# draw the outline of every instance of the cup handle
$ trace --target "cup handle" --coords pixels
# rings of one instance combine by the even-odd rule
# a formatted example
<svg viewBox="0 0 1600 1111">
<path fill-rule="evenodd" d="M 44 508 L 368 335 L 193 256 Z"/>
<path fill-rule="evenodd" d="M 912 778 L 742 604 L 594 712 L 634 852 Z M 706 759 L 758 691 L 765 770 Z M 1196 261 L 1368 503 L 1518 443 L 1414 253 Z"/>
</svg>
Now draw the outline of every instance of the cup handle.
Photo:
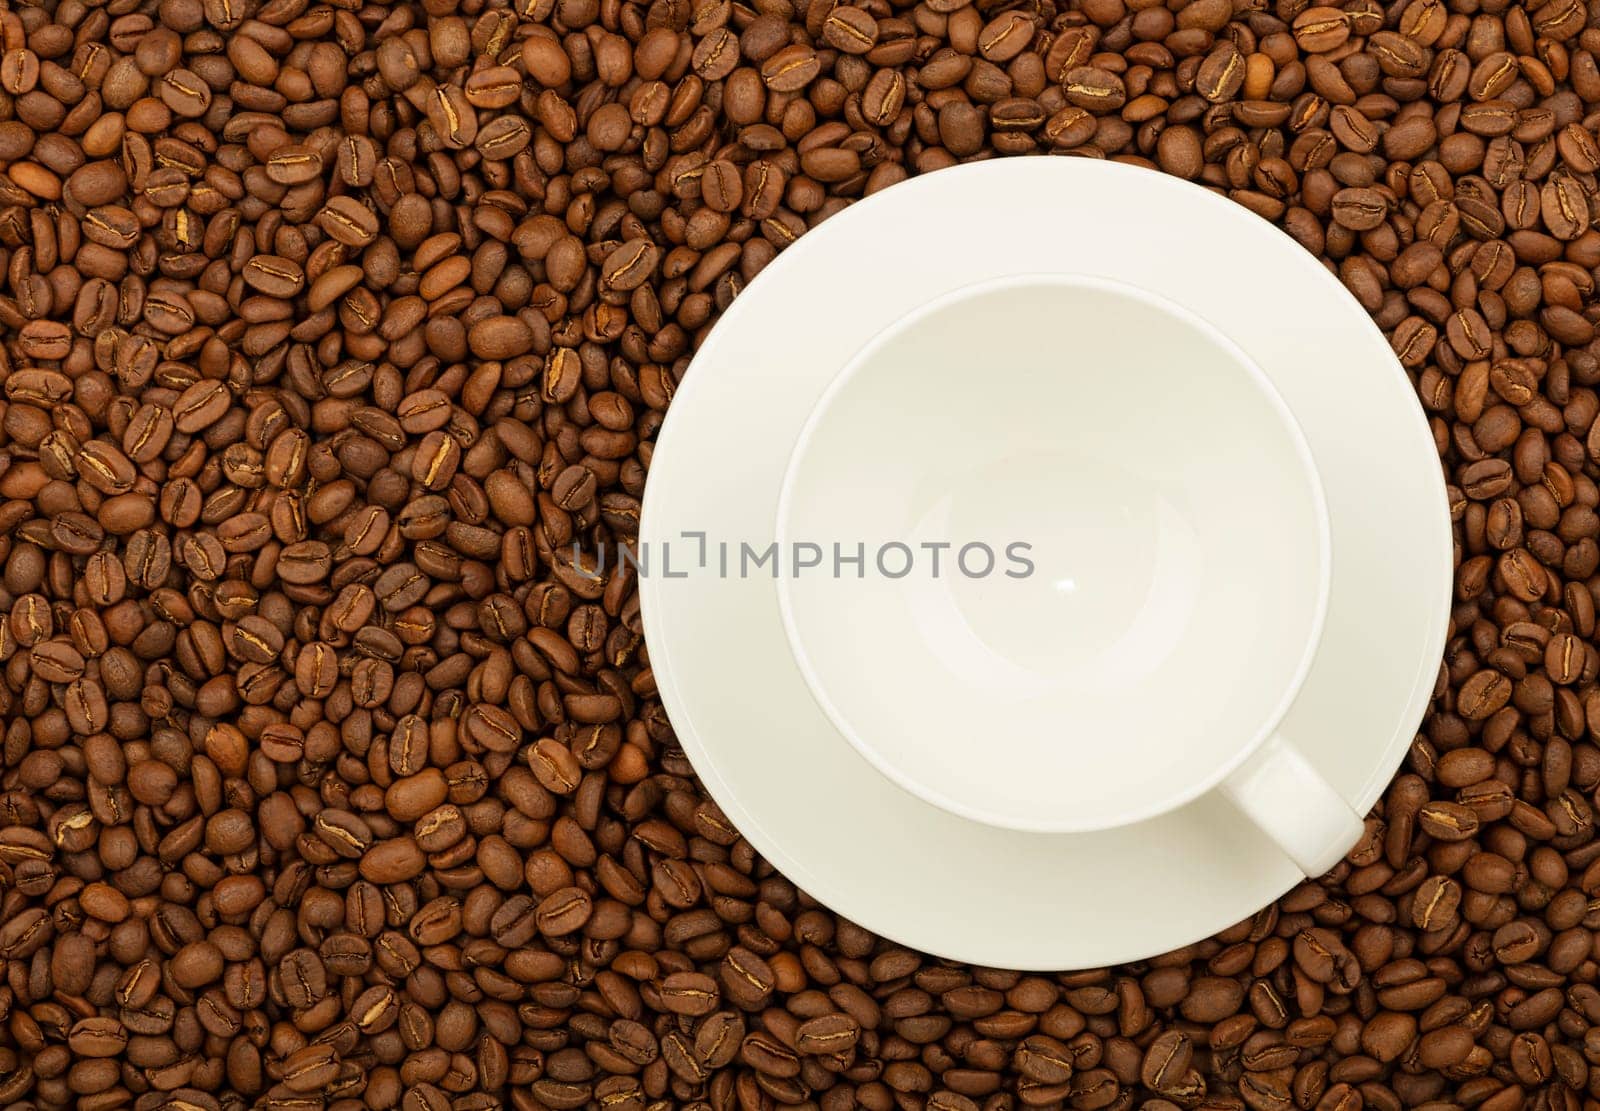
<svg viewBox="0 0 1600 1111">
<path fill-rule="evenodd" d="M 1318 877 L 1335 866 L 1364 833 L 1364 819 L 1336 792 L 1306 758 L 1281 735 L 1276 734 L 1223 782 L 1223 793 L 1294 861 L 1307 877 Z"/>
</svg>

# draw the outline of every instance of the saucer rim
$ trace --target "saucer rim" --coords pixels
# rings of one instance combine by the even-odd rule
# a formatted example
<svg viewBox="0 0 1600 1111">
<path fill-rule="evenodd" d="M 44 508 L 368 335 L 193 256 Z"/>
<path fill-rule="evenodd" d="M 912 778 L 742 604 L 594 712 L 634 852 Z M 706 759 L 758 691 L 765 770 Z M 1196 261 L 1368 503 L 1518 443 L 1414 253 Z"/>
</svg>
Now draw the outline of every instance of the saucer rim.
<svg viewBox="0 0 1600 1111">
<path fill-rule="evenodd" d="M 1371 807 L 1399 767 L 1417 732 L 1437 681 L 1438 667 L 1425 662 L 1442 656 L 1453 591 L 1453 532 L 1434 440 L 1405 370 L 1399 365 L 1381 332 L 1333 275 L 1320 262 L 1275 229 L 1229 201 L 1195 185 L 1136 167 L 1088 160 L 1042 158 L 1001 160 L 955 167 L 909 180 L 893 188 L 908 208 L 922 191 L 925 202 L 947 192 L 972 198 L 971 187 L 995 176 L 1016 175 L 1012 186 L 1058 188 L 1083 187 L 1084 179 L 1072 181 L 1073 175 L 1109 174 L 1112 189 L 1131 184 L 1135 177 L 1148 184 L 1154 180 L 1213 210 L 1219 223 L 1248 223 L 1271 235 L 1255 237 L 1259 243 L 1271 242 L 1280 260 L 1315 278 L 1344 309 L 1348 330 L 1341 324 L 1341 335 L 1371 351 L 1360 363 L 1383 375 L 1409 402 L 1412 436 L 1406 452 L 1425 450 L 1431 482 L 1425 482 L 1420 467 L 1415 478 L 1436 493 L 1434 552 L 1413 552 L 1414 561 L 1407 561 L 1406 583 L 1427 587 L 1430 574 L 1440 595 L 1433 625 L 1422 638 L 1427 651 L 1417 664 L 1400 722 L 1375 761 L 1364 761 L 1370 769 L 1352 804 L 1362 813 Z M 795 856 L 742 804 L 703 741 L 692 699 L 680 685 L 676 667 L 664 652 L 651 658 L 657 688 L 681 744 L 712 797 L 750 842 L 772 865 L 821 902 L 851 917 L 851 885 L 820 874 Z M 1094 945 L 1091 960 L 1048 956 L 1049 952 L 1066 952 L 1067 947 L 1023 943 L 997 944 L 989 952 L 953 951 L 924 926 L 904 916 L 899 922 L 865 921 L 861 924 L 884 937 L 952 959 L 1023 969 L 1055 969 L 1135 960 L 1203 938 L 1248 915 L 1303 880 L 1285 860 L 1270 870 L 1271 893 L 1232 918 L 1195 920 L 1171 933 L 1184 939 L 1167 941 L 1154 950 L 1147 942 L 1131 941 L 1120 949 L 1115 943 Z M 734 328 L 756 312 L 756 295 L 768 273 L 764 273 L 736 300 L 700 349 L 695 367 L 685 377 L 657 442 L 656 468 L 663 458 L 672 461 L 676 440 L 691 435 L 686 430 L 711 383 L 706 368 L 717 360 Z M 661 627 L 665 582 L 647 575 L 639 580 L 646 636 L 658 646 L 676 637 Z M 665 482 L 653 481 L 646 490 L 639 537 L 646 544 L 661 532 L 662 505 L 670 494 Z M 803 236 L 768 267 L 796 268 L 839 236 Z M 829 219 L 853 228 L 865 223 L 876 202 L 871 197 Z M 1040 181 L 1040 166 L 1063 167 L 1061 181 Z M 1337 580 L 1339 520 L 1334 519 L 1335 551 L 1329 574 Z M 1011 832 L 1013 838 L 1077 838 L 1080 834 L 1046 835 Z M 1263 370 L 1276 385 L 1281 369 L 1262 362 Z M 943 813 L 917 798 L 916 805 L 934 813 Z M 859 766 L 867 775 L 878 776 L 864 760 Z M 761 710 L 773 707 L 755 707 L 752 717 L 759 722 Z M 1174 816 L 1145 824 L 1153 826 Z"/>
</svg>

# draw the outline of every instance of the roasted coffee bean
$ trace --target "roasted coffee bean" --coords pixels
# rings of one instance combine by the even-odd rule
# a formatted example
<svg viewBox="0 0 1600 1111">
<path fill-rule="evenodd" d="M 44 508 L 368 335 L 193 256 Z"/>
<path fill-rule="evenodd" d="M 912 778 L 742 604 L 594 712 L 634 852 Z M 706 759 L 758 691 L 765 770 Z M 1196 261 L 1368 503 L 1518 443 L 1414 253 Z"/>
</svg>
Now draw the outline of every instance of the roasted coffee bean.
<svg viewBox="0 0 1600 1111">
<path fill-rule="evenodd" d="M 1243 87 L 1247 64 L 1237 47 L 1230 43 L 1226 43 L 1209 52 L 1199 66 L 1194 76 L 1194 87 L 1196 92 L 1208 101 L 1218 103 L 1230 100 L 1236 96 Z"/>
<path fill-rule="evenodd" d="M 283 1084 L 293 1092 L 313 1092 L 328 1086 L 338 1076 L 339 1060 L 333 1046 L 312 1044 L 295 1051 L 286 1058 L 282 1065 Z"/>
<path fill-rule="evenodd" d="M 720 1011 L 709 1015 L 699 1024 L 694 1041 L 694 1051 L 708 1067 L 713 1069 L 724 1068 L 735 1060 L 738 1055 L 745 1030 L 743 1021 L 735 1012 Z M 852 1038 L 851 1047 L 855 1044 Z"/>
<path fill-rule="evenodd" d="M 113 1017 L 90 1017 L 76 1021 L 67 1036 L 67 1046 L 74 1054 L 88 1058 L 116 1057 L 125 1050 L 129 1039 L 128 1033 L 120 1021 Z"/>
<path fill-rule="evenodd" d="M 673 1013 L 692 1016 L 706 1015 L 716 1009 L 720 1000 L 720 991 L 715 980 L 701 973 L 684 971 L 670 974 L 662 982 L 659 989 L 659 995 L 666 1009 Z"/>
<path fill-rule="evenodd" d="M 1055 1085 L 1067 1083 L 1072 1078 L 1075 1056 L 1071 1049 L 1054 1038 L 1043 1034 L 1036 1034 L 1022 1040 L 1014 1055 L 1014 1065 L 1021 1075 L 1040 1085 Z"/>
<path fill-rule="evenodd" d="M 1172 1030 L 1160 1035 L 1145 1052 L 1140 1067 L 1140 1081 L 1156 1092 L 1167 1092 L 1176 1090 L 1188 1075 L 1193 1056 L 1193 1048 L 1189 1038 L 1180 1031 Z"/>
<path fill-rule="evenodd" d="M 1119 108 L 1126 102 L 1126 89 L 1120 77 L 1109 71 L 1095 67 L 1085 66 L 1068 71 L 1064 83 L 1067 98 L 1073 105 L 1099 115 Z"/>
<path fill-rule="evenodd" d="M 570 934 L 582 928 L 593 912 L 593 903 L 589 895 L 579 888 L 567 887 L 553 892 L 540 902 L 535 913 L 535 921 L 540 932 L 549 937 L 558 937 Z"/>
<path fill-rule="evenodd" d="M 1473 836 L 1478 830 L 1480 824 L 1476 811 L 1458 802 L 1436 801 L 1422 807 L 1417 814 L 1418 824 L 1422 831 L 1437 839 L 1445 841 L 1460 841 Z"/>
<path fill-rule="evenodd" d="M 746 1010 L 756 1010 L 764 1004 L 776 987 L 775 975 L 770 967 L 761 957 L 741 945 L 729 951 L 722 961 L 719 978 L 725 998 Z"/>
<path fill-rule="evenodd" d="M 796 1031 L 794 1043 L 796 1050 L 804 1054 L 845 1056 L 853 1050 L 858 1040 L 859 1028 L 855 1020 L 846 1014 L 834 1013 L 816 1017 L 801 1024 Z"/>
</svg>

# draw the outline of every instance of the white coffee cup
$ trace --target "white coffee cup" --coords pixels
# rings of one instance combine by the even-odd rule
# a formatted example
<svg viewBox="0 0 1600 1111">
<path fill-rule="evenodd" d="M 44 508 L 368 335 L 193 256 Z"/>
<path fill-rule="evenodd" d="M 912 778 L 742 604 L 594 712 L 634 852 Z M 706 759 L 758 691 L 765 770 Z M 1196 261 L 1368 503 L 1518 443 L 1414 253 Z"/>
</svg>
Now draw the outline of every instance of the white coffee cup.
<svg viewBox="0 0 1600 1111">
<path fill-rule="evenodd" d="M 1037 832 L 1081 832 L 1141 822 L 1220 788 L 1310 876 L 1328 870 L 1361 834 L 1361 819 L 1278 729 L 1308 673 L 1321 635 L 1332 569 L 1327 512 L 1317 471 L 1297 423 L 1266 377 L 1243 351 L 1192 312 L 1158 296 L 1096 276 L 1020 275 L 955 291 L 899 320 L 860 351 L 820 398 L 790 458 L 778 512 L 780 606 L 793 653 L 816 701 L 851 744 L 886 777 L 930 803 L 983 824 Z"/>
</svg>

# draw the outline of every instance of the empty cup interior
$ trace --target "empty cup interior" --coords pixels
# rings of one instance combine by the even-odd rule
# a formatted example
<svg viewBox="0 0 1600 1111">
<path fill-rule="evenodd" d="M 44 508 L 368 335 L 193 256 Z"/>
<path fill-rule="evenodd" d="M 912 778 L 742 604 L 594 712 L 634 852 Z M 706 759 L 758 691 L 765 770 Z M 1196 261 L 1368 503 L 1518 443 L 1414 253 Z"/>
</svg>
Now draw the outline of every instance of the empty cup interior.
<svg viewBox="0 0 1600 1111">
<path fill-rule="evenodd" d="M 1128 287 L 1094 278 L 1024 276 L 956 292 L 902 320 L 863 349 L 820 400 L 790 463 L 778 522 L 784 562 L 780 591 L 793 650 L 819 703 L 868 759 L 907 788 L 944 807 L 997 826 L 1076 831 L 1126 823 L 1177 805 L 1212 786 L 1267 735 L 1288 706 L 1314 650 L 1326 596 L 1326 518 L 1316 473 L 1295 422 L 1260 371 L 1238 349 L 1186 310 Z"/>
</svg>

